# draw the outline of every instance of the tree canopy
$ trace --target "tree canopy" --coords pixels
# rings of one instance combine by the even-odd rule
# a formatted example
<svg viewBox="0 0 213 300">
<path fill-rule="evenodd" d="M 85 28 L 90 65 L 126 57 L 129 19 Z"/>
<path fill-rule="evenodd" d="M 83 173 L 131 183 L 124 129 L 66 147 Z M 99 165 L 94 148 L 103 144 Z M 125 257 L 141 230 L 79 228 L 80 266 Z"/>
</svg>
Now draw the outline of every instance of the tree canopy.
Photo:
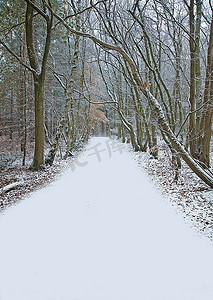
<svg viewBox="0 0 213 300">
<path fill-rule="evenodd" d="M 162 139 L 171 152 L 171 158 L 178 172 L 182 158 L 201 179 L 212 187 L 213 179 L 210 167 L 210 146 L 212 133 L 213 91 L 213 15 L 211 1 L 149 0 L 120 1 L 104 0 L 95 1 L 81 0 L 46 1 L 20 0 L 0 3 L 0 62 L 1 74 L 0 78 L 1 94 L 0 119 L 1 136 L 8 136 L 13 141 L 20 141 L 24 165 L 28 147 L 34 142 L 34 156 L 31 168 L 35 170 L 42 168 L 46 164 L 52 164 L 58 152 L 65 158 L 87 141 L 90 135 L 113 135 L 125 141 L 131 141 L 134 151 L 150 151 L 153 158 L 157 159 L 159 144 Z"/>
</svg>

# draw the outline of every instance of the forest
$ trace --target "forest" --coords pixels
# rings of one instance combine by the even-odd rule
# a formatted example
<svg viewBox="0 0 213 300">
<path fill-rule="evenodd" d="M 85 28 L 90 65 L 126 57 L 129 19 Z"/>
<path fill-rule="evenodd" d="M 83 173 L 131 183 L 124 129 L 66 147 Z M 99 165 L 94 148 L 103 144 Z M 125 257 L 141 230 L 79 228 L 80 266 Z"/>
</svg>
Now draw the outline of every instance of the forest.
<svg viewBox="0 0 213 300">
<path fill-rule="evenodd" d="M 211 170 L 213 94 L 213 7 L 211 1 L 191 0 L 133 0 L 75 0 L 2 0 L 0 4 L 0 161 L 0 167 L 2 171 L 15 163 L 21 168 L 26 168 L 32 171 L 41 171 L 54 164 L 56 158 L 63 160 L 71 157 L 85 145 L 91 136 L 109 136 L 131 144 L 135 152 L 149 152 L 150 159 L 158 160 L 160 150 L 163 144 L 169 153 L 174 172 L 174 181 L 178 180 L 183 161 L 200 180 L 208 186 L 213 188 L 213 174 Z"/>
<path fill-rule="evenodd" d="M 213 266 L 213 135 L 212 127 L 213 105 L 213 0 L 0 0 L 0 259 L 0 300 L 196 300 L 213 300 L 212 272 Z"/>
</svg>

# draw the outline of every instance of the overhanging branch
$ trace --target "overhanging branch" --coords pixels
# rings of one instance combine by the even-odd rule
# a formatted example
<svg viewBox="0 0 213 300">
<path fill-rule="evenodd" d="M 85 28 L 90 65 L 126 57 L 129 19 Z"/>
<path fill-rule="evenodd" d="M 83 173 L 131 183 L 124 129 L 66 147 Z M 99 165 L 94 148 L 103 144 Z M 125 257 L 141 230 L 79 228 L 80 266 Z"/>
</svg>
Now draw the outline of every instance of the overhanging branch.
<svg viewBox="0 0 213 300">
<path fill-rule="evenodd" d="M 36 74 L 36 73 L 35 69 L 32 68 L 22 61 L 21 58 L 16 55 L 6 44 L 1 38 L 0 40 L 0 44 L 2 44 L 7 51 L 17 59 L 19 63 L 31 72 L 35 74 Z"/>
<path fill-rule="evenodd" d="M 44 18 L 48 21 L 49 18 L 47 14 L 45 14 L 42 10 L 37 7 L 39 6 L 36 6 L 33 2 L 29 0 L 25 0 L 26 2 L 32 6 L 34 10 L 35 10 Z"/>
</svg>

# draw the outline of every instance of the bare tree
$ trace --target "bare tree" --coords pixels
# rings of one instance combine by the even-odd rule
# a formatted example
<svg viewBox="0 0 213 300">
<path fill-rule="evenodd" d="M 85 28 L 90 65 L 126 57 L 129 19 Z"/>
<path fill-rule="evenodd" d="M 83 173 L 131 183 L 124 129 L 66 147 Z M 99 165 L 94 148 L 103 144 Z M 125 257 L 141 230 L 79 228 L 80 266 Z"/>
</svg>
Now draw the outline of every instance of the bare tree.
<svg viewBox="0 0 213 300">
<path fill-rule="evenodd" d="M 49 51 L 50 49 L 51 35 L 53 18 L 51 10 L 47 9 L 46 5 L 44 0 L 42 9 L 35 5 L 35 1 L 30 1 L 26 0 L 27 4 L 25 24 L 26 24 L 26 41 L 29 61 L 33 74 L 34 82 L 35 104 L 35 143 L 34 158 L 31 167 L 34 171 L 43 167 L 44 161 L 44 88 L 46 69 Z M 36 43 L 34 31 L 34 11 L 36 11 L 44 20 L 46 24 L 46 35 L 43 48 L 43 53 L 41 63 L 35 48 L 35 43 Z"/>
<path fill-rule="evenodd" d="M 210 165 L 210 144 L 212 132 L 212 126 L 213 104 L 213 13 L 212 11 L 211 29 L 210 27 L 209 43 L 207 57 L 207 63 L 206 72 L 205 87 L 203 101 L 203 107 L 201 116 L 199 137 L 199 160 L 205 165 L 203 166 L 209 167 Z"/>
</svg>

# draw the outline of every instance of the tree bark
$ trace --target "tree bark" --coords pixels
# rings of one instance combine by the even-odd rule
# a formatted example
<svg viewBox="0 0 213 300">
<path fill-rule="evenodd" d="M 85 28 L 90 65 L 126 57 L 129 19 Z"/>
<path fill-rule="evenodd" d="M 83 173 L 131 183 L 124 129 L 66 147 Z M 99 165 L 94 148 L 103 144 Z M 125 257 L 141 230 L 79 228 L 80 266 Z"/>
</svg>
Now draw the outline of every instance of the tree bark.
<svg viewBox="0 0 213 300">
<path fill-rule="evenodd" d="M 35 170 L 42 168 L 44 161 L 44 98 L 43 100 L 44 84 L 40 82 L 39 78 L 34 78 L 35 84 L 34 82 L 35 104 L 35 139 L 34 158 L 31 167 L 34 171 Z"/>
<path fill-rule="evenodd" d="M 203 104 L 204 104 L 201 117 L 200 128 L 199 137 L 200 135 L 199 142 L 199 160 L 203 163 L 208 167 L 210 166 L 210 145 L 212 129 L 213 102 L 213 12 L 212 14 L 212 18 L 210 32 L 209 43 L 207 57 L 207 64 L 206 71 L 205 88 L 204 93 Z"/>
<path fill-rule="evenodd" d="M 194 0 L 190 0 L 189 15 L 190 35 L 190 96 L 189 100 L 190 104 L 190 111 L 191 113 L 189 119 L 189 138 L 190 152 L 193 157 L 195 157 L 196 149 L 196 142 L 195 129 L 196 125 L 195 118 L 195 112 L 194 112 L 196 108 L 195 99 L 195 90 L 196 86 L 195 75 L 195 51 L 197 44 L 196 46 L 195 39 L 195 26 L 194 5 Z"/>
<path fill-rule="evenodd" d="M 52 146 L 45 160 L 45 164 L 51 166 L 53 164 L 55 157 L 56 154 L 58 149 L 61 138 L 63 134 L 64 128 L 66 122 L 65 119 L 62 119 L 60 122 L 60 124 L 58 130 L 56 134 L 55 141 Z"/>
<path fill-rule="evenodd" d="M 195 55 L 196 55 L 195 60 L 195 68 L 196 88 L 195 94 L 196 104 L 196 108 L 197 108 L 201 107 L 202 103 L 202 93 L 203 95 L 202 86 L 201 66 L 200 51 L 200 33 L 201 25 L 202 9 L 202 5 L 201 0 L 196 0 L 196 14 L 195 35 L 195 40 L 196 44 Z M 196 152 L 196 158 L 198 157 L 199 137 L 199 128 L 201 117 L 201 112 L 200 110 L 196 112 Z"/>
<path fill-rule="evenodd" d="M 44 86 L 46 70 L 46 66 L 50 47 L 51 36 L 52 22 L 53 18 L 51 12 L 50 16 L 43 12 L 42 15 L 45 19 L 46 23 L 46 36 L 43 54 L 41 64 L 39 67 L 38 58 L 36 55 L 34 37 L 33 30 L 34 32 L 33 23 L 33 16 L 34 8 L 32 4 L 27 1 L 27 5 L 25 22 L 26 32 L 26 38 L 27 48 L 30 65 L 33 70 L 34 85 L 35 103 L 35 137 L 34 156 L 33 161 L 31 165 L 31 170 L 37 170 L 43 167 L 44 161 Z M 35 0 L 31 2 L 34 4 Z"/>
<path fill-rule="evenodd" d="M 21 147 L 21 151 L 23 154 L 22 162 L 22 166 L 25 166 L 26 154 L 27 125 L 26 122 L 26 102 L 27 104 L 26 97 L 27 97 L 26 92 L 26 70 L 21 64 L 20 67 L 20 92 L 19 96 L 20 102 L 20 137 Z M 23 41 L 20 46 L 20 57 L 22 57 L 22 61 L 26 64 L 26 36 L 24 32 L 23 35 Z"/>
</svg>

